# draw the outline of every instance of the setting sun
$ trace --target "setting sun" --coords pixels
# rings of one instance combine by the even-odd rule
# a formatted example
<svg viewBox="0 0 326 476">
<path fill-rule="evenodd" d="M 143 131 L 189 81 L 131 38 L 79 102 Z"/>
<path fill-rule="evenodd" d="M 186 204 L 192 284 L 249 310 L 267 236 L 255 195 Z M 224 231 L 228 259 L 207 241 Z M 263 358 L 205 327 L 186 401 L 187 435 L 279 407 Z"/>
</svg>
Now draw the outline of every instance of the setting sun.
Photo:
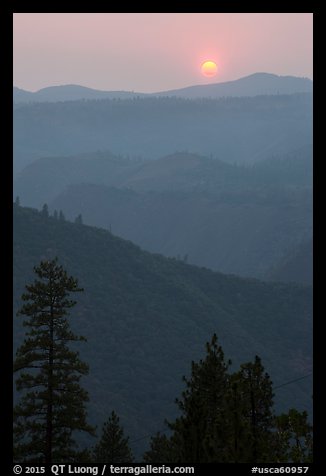
<svg viewBox="0 0 326 476">
<path fill-rule="evenodd" d="M 201 66 L 201 71 L 204 76 L 208 77 L 212 77 L 216 75 L 217 71 L 217 66 L 215 62 L 210 60 L 209 61 L 205 61 Z"/>
</svg>

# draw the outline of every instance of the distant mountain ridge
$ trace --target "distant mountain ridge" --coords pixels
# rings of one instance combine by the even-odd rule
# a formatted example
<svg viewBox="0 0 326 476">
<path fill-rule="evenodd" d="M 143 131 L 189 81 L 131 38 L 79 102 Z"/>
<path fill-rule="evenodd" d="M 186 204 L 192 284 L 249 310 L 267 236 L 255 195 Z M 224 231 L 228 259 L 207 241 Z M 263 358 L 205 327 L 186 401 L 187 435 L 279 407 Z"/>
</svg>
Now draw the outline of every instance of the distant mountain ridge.
<svg viewBox="0 0 326 476">
<path fill-rule="evenodd" d="M 259 95 L 290 94 L 306 92 L 312 92 L 313 88 L 313 81 L 308 78 L 303 78 L 291 76 L 280 76 L 268 73 L 255 73 L 250 75 L 236 80 L 212 84 L 198 85 L 177 89 L 152 93 L 142 93 L 130 91 L 104 91 L 73 84 L 47 87 L 35 92 L 31 92 L 15 87 L 13 89 L 13 99 L 14 103 L 70 101 L 84 99 L 129 99 L 134 97 L 157 96 L 161 97 L 163 96 L 189 98 L 218 98 L 226 96 L 254 96 Z"/>
<path fill-rule="evenodd" d="M 215 159 L 191 153 L 183 152 L 176 153 L 154 160 L 144 160 L 130 159 L 113 154 L 108 151 L 101 151 L 85 154 L 66 156 L 47 157 L 36 160 L 23 169 L 14 181 L 14 197 L 18 194 L 25 205 L 40 208 L 44 202 L 50 202 L 64 191 L 66 187 L 72 184 L 99 184 L 117 188 L 130 189 L 141 192 L 166 192 L 179 191 L 211 193 L 216 194 L 248 190 L 252 191 L 262 189 L 266 191 L 266 187 L 289 186 L 308 188 L 312 188 L 312 145 L 307 145 L 285 156 L 269 158 L 250 166 L 230 164 L 219 159 Z M 39 184 L 36 189 L 35 183 Z"/>
<path fill-rule="evenodd" d="M 72 85 L 52 86 L 40 89 L 39 91 L 33 92 L 28 91 L 15 87 L 13 89 L 13 99 L 14 103 L 43 102 L 49 102 L 66 101 L 86 99 L 125 99 L 135 97 L 146 96 L 146 94 L 126 91 L 102 91 L 78 85 Z"/>
<path fill-rule="evenodd" d="M 203 85 L 197 85 L 175 90 L 167 91 L 160 93 L 156 93 L 157 96 L 177 96 L 185 98 L 197 98 L 201 97 L 208 98 L 233 97 L 240 97 L 245 96 L 250 97 L 258 95 L 292 94 L 306 92 L 312 92 L 313 88 L 313 81 L 308 78 L 303 78 L 291 76 L 280 76 L 268 73 L 254 73 L 254 74 L 235 80 L 226 82 Z"/>
</svg>

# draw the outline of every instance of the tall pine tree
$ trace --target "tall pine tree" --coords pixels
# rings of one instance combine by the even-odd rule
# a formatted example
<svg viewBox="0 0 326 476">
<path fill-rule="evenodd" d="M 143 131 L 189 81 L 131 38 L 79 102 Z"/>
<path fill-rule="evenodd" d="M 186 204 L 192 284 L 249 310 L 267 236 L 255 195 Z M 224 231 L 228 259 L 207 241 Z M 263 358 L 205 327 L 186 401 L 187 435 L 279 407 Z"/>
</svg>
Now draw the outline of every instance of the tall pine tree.
<svg viewBox="0 0 326 476">
<path fill-rule="evenodd" d="M 94 456 L 94 461 L 97 463 L 126 464 L 133 462 L 133 456 L 129 444 L 129 437 L 124 437 L 124 433 L 119 422 L 119 418 L 113 410 L 108 420 L 108 421 L 103 424 L 102 435 L 100 440 L 95 447 L 93 452 Z"/>
<path fill-rule="evenodd" d="M 150 450 L 146 451 L 143 458 L 143 462 L 146 463 L 156 464 L 173 463 L 175 462 L 175 451 L 171 439 L 165 435 L 158 432 L 155 436 L 151 437 L 150 444 Z"/>
<path fill-rule="evenodd" d="M 80 360 L 78 352 L 69 350 L 68 342 L 85 341 L 84 337 L 77 336 L 70 330 L 67 318 L 68 312 L 77 302 L 69 298 L 70 293 L 82 291 L 76 279 L 68 275 L 61 265 L 55 260 L 43 261 L 34 270 L 39 279 L 26 286 L 27 293 L 22 295 L 22 299 L 25 303 L 18 314 L 28 317 L 23 323 L 28 329 L 24 342 L 17 351 L 13 370 L 19 373 L 16 383 L 17 390 L 24 392 L 19 402 L 14 409 L 14 453 L 15 461 L 21 461 L 50 464 L 54 462 L 76 461 L 77 454 L 74 434 L 77 430 L 93 433 L 92 427 L 87 424 L 85 404 L 88 400 L 88 394 L 79 384 L 81 376 L 88 373 L 88 366 Z"/>
<path fill-rule="evenodd" d="M 273 413 L 273 399 L 272 382 L 269 376 L 265 371 L 260 358 L 256 356 L 254 362 L 249 362 L 241 365 L 240 371 L 231 376 L 228 397 L 228 407 L 227 418 L 229 419 L 231 431 L 230 460 L 236 462 L 246 462 L 251 463 L 268 462 L 272 461 L 271 451 L 273 435 L 274 414 Z"/>
<path fill-rule="evenodd" d="M 198 363 L 192 362 L 192 372 L 189 380 L 184 377 L 186 389 L 182 394 L 182 398 L 176 400 L 182 415 L 169 425 L 174 432 L 172 439 L 172 443 L 176 453 L 177 462 L 201 463 L 206 462 L 226 462 L 227 458 L 225 440 L 229 431 L 225 420 L 225 413 L 228 378 L 227 370 L 230 362 L 225 362 L 222 348 L 218 344 L 217 337 L 215 333 L 210 343 L 206 343 L 207 357 Z"/>
</svg>

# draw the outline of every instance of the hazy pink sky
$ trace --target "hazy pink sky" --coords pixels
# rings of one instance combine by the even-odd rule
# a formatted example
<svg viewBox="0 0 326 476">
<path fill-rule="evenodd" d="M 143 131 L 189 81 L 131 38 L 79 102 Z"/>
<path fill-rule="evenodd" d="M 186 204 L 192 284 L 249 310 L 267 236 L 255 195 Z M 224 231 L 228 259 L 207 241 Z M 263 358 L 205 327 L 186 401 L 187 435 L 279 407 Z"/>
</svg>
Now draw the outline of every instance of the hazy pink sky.
<svg viewBox="0 0 326 476">
<path fill-rule="evenodd" d="M 18 13 L 14 13 L 14 86 L 34 91 L 50 85 L 77 84 L 104 90 L 131 90 L 141 92 L 153 92 L 207 83 L 228 81 L 257 72 L 267 72 L 282 75 L 292 75 L 312 78 L 313 13 Z M 218 74 L 213 78 L 203 77 L 200 70 L 201 63 L 208 59 L 215 61 L 218 65 Z"/>
</svg>

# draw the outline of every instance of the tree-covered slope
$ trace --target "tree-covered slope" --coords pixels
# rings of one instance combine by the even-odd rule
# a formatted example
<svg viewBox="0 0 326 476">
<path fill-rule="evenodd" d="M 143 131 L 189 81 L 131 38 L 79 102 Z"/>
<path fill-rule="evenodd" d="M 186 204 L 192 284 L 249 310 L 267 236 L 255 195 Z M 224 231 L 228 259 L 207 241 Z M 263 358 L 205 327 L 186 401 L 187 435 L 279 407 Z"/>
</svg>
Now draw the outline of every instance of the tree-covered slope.
<svg viewBox="0 0 326 476">
<path fill-rule="evenodd" d="M 223 193 L 230 193 L 246 191 L 258 191 L 279 188 L 312 188 L 312 146 L 308 145 L 285 156 L 273 157 L 250 166 L 229 164 L 221 160 L 184 152 L 175 153 L 155 160 L 133 159 L 115 155 L 107 151 L 61 157 L 49 157 L 36 160 L 19 173 L 14 181 L 14 195 L 19 197 L 24 205 L 38 208 L 51 201 L 65 191 L 68 186 L 74 184 L 99 184 L 119 188 L 126 188 L 138 191 L 169 191 L 208 192 L 217 195 Z"/>
<path fill-rule="evenodd" d="M 251 166 L 231 165 L 220 160 L 187 153 L 178 153 L 152 161 L 133 160 L 115 156 L 108 152 L 86 154 L 79 156 L 40 159 L 24 169 L 14 184 L 14 193 L 20 197 L 22 204 L 39 208 L 47 201 L 51 210 L 60 209 L 72 220 L 81 213 L 85 223 L 113 230 L 116 235 L 129 239 L 151 252 L 160 252 L 167 256 L 188 256 L 188 262 L 209 267 L 219 271 L 247 276 L 261 277 L 278 262 L 288 249 L 311 237 L 312 231 L 312 147 L 305 147 L 285 157 L 274 157 Z"/>
<path fill-rule="evenodd" d="M 262 277 L 283 255 L 285 250 L 312 236 L 312 202 L 311 193 L 307 191 L 297 191 L 285 192 L 278 189 L 270 191 L 265 190 L 213 195 L 197 192 L 138 192 L 105 187 L 106 186 L 81 184 L 72 186 L 50 203 L 50 210 L 61 209 L 71 221 L 81 213 L 85 223 L 110 229 L 118 236 L 132 241 L 148 251 L 161 253 L 171 257 L 186 257 L 189 263 L 207 267 L 219 271 L 243 276 Z"/>
<path fill-rule="evenodd" d="M 79 284 L 85 289 L 71 318 L 72 329 L 88 338 L 88 342 L 80 347 L 81 357 L 90 364 L 90 374 L 85 380 L 91 399 L 89 408 L 91 421 L 101 426 L 113 409 L 117 411 L 136 451 L 144 448 L 147 440 L 133 441 L 161 428 L 164 418 L 172 418 L 176 411 L 174 399 L 182 389 L 181 375 L 189 373 L 191 360 L 202 357 L 205 343 L 216 332 L 227 356 L 236 364 L 260 355 L 276 386 L 308 374 L 311 369 L 311 339 L 312 317 L 311 288 L 297 285 L 272 284 L 225 275 L 145 252 L 131 243 L 116 237 L 104 230 L 57 220 L 31 209 L 14 206 L 14 312 L 21 306 L 20 296 L 24 289 L 24 285 L 33 279 L 32 268 L 42 259 L 56 256 L 68 272 L 79 279 Z M 295 406 L 299 409 L 311 407 L 311 381 L 307 378 L 277 389 L 277 405 L 282 409 Z M 21 318 L 14 316 L 15 349 L 24 337 Z"/>
<path fill-rule="evenodd" d="M 303 94 L 264 96 L 249 98 L 193 99 L 147 97 L 122 100 L 90 100 L 22 105 L 14 106 L 14 171 L 18 172 L 25 166 L 38 158 L 56 155 L 66 155 L 108 149 L 117 154 L 140 156 L 150 159 L 184 150 L 207 155 L 213 154 L 229 162 L 251 162 L 265 158 L 273 154 L 283 154 L 312 142 L 312 93 Z"/>
</svg>

